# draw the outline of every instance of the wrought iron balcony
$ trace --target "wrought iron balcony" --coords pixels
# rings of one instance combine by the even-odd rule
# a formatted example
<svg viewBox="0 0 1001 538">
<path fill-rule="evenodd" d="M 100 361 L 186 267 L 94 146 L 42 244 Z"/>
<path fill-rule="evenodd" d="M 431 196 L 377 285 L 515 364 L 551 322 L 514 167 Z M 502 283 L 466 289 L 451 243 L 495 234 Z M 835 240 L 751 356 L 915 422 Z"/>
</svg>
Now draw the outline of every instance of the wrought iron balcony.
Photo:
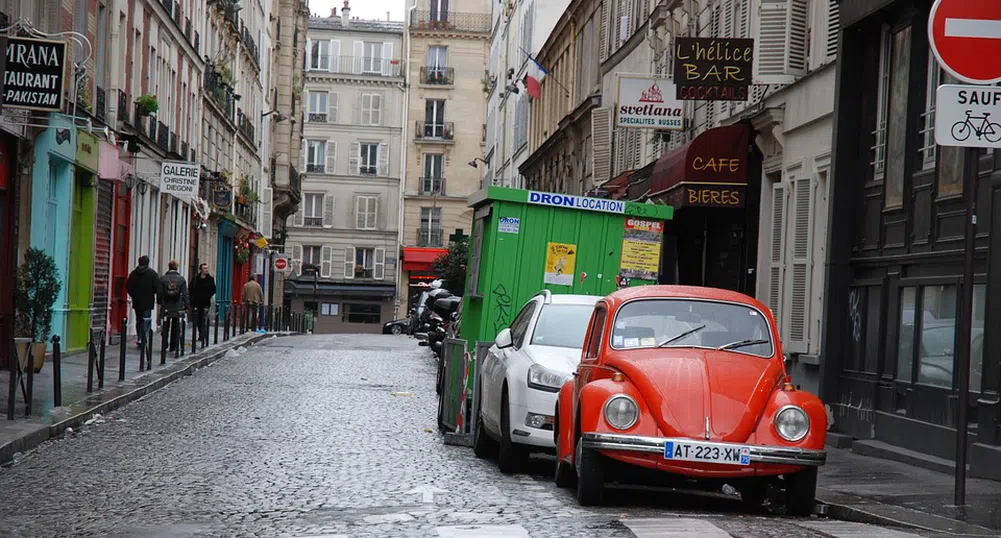
<svg viewBox="0 0 1001 538">
<path fill-rule="evenodd" d="M 439 32 L 491 33 L 491 14 L 452 12 L 433 10 L 417 10 L 413 12 L 410 24 L 411 31 Z"/>
<path fill-rule="evenodd" d="M 258 46 L 251 33 L 241 20 L 240 27 L 240 38 L 250 56 L 253 59 L 255 66 L 260 67 L 260 55 Z"/>
<path fill-rule="evenodd" d="M 107 101 L 106 90 L 99 86 L 96 87 L 95 116 L 102 121 L 106 121 Z"/>
<path fill-rule="evenodd" d="M 254 203 L 244 204 L 236 203 L 234 206 L 234 214 L 236 217 L 249 224 L 256 229 L 257 225 L 257 211 Z"/>
<path fill-rule="evenodd" d="M 178 154 L 178 139 L 176 133 L 170 131 L 169 138 L 169 152 L 171 153 Z"/>
<path fill-rule="evenodd" d="M 249 117 L 240 109 L 237 110 L 237 122 L 238 130 L 253 143 L 256 144 L 255 129 Z"/>
<path fill-rule="evenodd" d="M 204 88 L 218 105 L 225 110 L 227 119 L 233 121 L 235 110 L 235 101 L 234 92 L 232 88 L 224 84 L 219 74 L 212 70 L 207 70 L 205 74 Z"/>
<path fill-rule="evenodd" d="M 445 194 L 445 179 L 441 177 L 422 177 L 419 181 L 419 195 L 441 195 Z"/>
<path fill-rule="evenodd" d="M 292 191 L 297 193 L 301 193 L 301 186 L 302 178 L 298 170 L 294 166 L 290 166 L 290 171 L 289 176 L 290 186 Z"/>
<path fill-rule="evenodd" d="M 432 227 L 421 227 L 417 229 L 417 247 L 443 247 L 443 229 Z"/>
<path fill-rule="evenodd" d="M 118 102 L 117 100 L 118 117 L 119 121 L 126 123 L 130 123 L 129 108 L 129 103 L 130 99 L 128 94 L 121 90 L 118 90 Z"/>
<path fill-rule="evenodd" d="M 165 151 L 170 151 L 169 142 L 169 131 L 167 125 L 162 122 L 158 122 L 157 127 L 157 132 L 156 141 L 158 146 Z"/>
<path fill-rule="evenodd" d="M 187 159 L 189 158 L 189 147 L 187 142 L 181 142 L 180 145 L 180 150 L 179 154 L 180 154 L 182 158 Z M 193 158 L 192 161 L 194 160 Z"/>
<path fill-rule="evenodd" d="M 415 138 L 420 141 L 431 142 L 439 142 L 450 143 L 454 142 L 454 122 L 430 122 L 418 120 L 416 123 L 415 134 Z"/>
<path fill-rule="evenodd" d="M 321 163 L 307 163 L 307 173 L 325 173 L 325 164 Z"/>
<path fill-rule="evenodd" d="M 403 73 L 403 62 L 399 59 L 392 59 L 375 56 L 357 56 L 343 55 L 333 56 L 322 54 L 311 57 L 309 62 L 306 66 L 306 70 L 310 72 L 327 72 L 341 74 L 352 74 L 372 76 L 401 77 Z"/>
<path fill-rule="evenodd" d="M 328 114 L 325 112 L 321 113 L 308 113 L 308 122 L 319 123 L 327 123 Z"/>
<path fill-rule="evenodd" d="M 431 85 L 450 86 L 454 85 L 454 68 L 450 67 L 443 68 L 435 67 L 426 67 L 421 67 L 420 74 L 420 83 L 427 85 Z"/>
<path fill-rule="evenodd" d="M 193 30 L 191 18 L 186 16 L 185 21 L 184 31 L 185 37 L 188 41 L 193 43 L 192 40 L 192 30 Z"/>
</svg>

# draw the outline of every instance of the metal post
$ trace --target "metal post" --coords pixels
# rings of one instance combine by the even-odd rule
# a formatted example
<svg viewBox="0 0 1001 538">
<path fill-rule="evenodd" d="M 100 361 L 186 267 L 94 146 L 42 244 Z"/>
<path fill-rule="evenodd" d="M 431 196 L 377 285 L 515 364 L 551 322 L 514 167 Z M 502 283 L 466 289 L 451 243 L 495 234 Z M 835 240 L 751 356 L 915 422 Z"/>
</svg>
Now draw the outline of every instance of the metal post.
<svg viewBox="0 0 1001 538">
<path fill-rule="evenodd" d="M 185 315 L 184 313 L 180 313 L 175 321 L 175 326 L 177 329 L 178 334 L 174 335 L 175 343 L 176 341 L 175 354 L 175 359 L 178 355 L 184 357 L 185 351 L 186 331 L 187 325 Z"/>
<path fill-rule="evenodd" d="M 60 337 L 56 335 L 52 337 L 53 347 L 52 355 L 53 365 L 53 405 L 57 407 L 61 406 L 61 358 Z"/>
<path fill-rule="evenodd" d="M 161 324 L 161 334 L 161 341 L 160 364 L 162 365 L 166 364 L 166 356 L 169 345 L 168 340 L 170 317 L 168 316 Z"/>
<path fill-rule="evenodd" d="M 976 195 L 979 170 L 979 148 L 966 148 L 964 191 L 966 208 L 964 263 L 962 286 L 962 307 L 959 317 L 959 340 L 956 346 L 956 364 L 958 372 L 958 398 L 956 414 L 957 430 L 954 505 L 965 506 L 968 421 L 967 411 L 969 395 L 970 357 L 972 322 L 974 262 L 975 241 L 977 218 Z"/>
<path fill-rule="evenodd" d="M 125 380 L 127 345 L 127 318 L 123 318 L 121 325 L 120 342 L 119 380 L 120 382 Z"/>
<path fill-rule="evenodd" d="M 195 311 L 193 308 L 192 315 L 192 337 L 191 354 L 196 354 L 199 336 L 200 325 L 205 315 L 201 311 L 197 311 L 197 316 Z"/>
<path fill-rule="evenodd" d="M 26 370 L 27 382 L 27 388 L 25 398 L 26 403 L 25 414 L 26 417 L 30 417 L 31 413 L 33 398 L 33 387 L 34 365 L 33 350 L 34 342 L 27 342 L 25 361 L 27 364 Z"/>
<path fill-rule="evenodd" d="M 14 341 L 12 339 L 11 344 L 12 355 L 9 364 L 9 380 L 8 395 L 7 420 L 14 420 L 15 403 L 17 378 L 19 370 L 18 368 L 19 360 L 18 352 Z"/>
<path fill-rule="evenodd" d="M 93 377 L 95 368 L 96 356 L 97 352 L 93 340 L 93 333 L 92 331 L 90 340 L 87 344 L 88 356 L 88 367 L 86 389 L 87 394 L 93 392 Z"/>
<path fill-rule="evenodd" d="M 152 352 L 153 348 L 152 335 L 153 334 L 151 321 L 147 324 L 144 320 L 144 330 L 145 334 L 144 339 L 146 350 L 145 356 L 146 364 L 146 370 L 152 370 Z"/>
<path fill-rule="evenodd" d="M 214 323 L 214 344 L 218 344 L 219 340 L 219 306 L 218 301 L 214 306 L 215 310 Z"/>
<path fill-rule="evenodd" d="M 104 331 L 102 329 L 101 334 L 98 370 L 98 388 L 102 390 L 104 386 L 106 351 L 106 340 Z"/>
</svg>

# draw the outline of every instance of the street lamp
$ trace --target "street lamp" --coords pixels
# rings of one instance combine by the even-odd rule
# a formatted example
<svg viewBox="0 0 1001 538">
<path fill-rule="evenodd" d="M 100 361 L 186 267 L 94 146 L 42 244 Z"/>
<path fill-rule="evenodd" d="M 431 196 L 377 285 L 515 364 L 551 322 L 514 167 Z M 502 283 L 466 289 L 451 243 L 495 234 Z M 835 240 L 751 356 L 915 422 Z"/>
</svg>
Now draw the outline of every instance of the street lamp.
<svg viewBox="0 0 1001 538">
<path fill-rule="evenodd" d="M 277 114 L 277 121 L 280 122 L 285 121 L 290 118 L 283 113 L 281 113 L 277 109 L 267 112 L 262 112 L 261 117 L 263 118 L 273 114 Z"/>
<path fill-rule="evenodd" d="M 478 165 L 475 163 L 478 161 L 482 162 L 485 165 L 489 166 L 489 163 L 485 160 L 479 157 L 477 157 L 467 163 L 469 166 L 474 168 L 478 168 Z"/>
</svg>

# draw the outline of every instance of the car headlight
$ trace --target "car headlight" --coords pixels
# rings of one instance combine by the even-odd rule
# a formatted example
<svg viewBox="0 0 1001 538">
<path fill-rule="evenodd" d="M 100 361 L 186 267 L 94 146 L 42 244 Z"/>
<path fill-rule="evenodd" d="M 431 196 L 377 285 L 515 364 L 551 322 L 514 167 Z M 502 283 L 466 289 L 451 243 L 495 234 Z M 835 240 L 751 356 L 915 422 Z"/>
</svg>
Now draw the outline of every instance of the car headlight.
<svg viewBox="0 0 1001 538">
<path fill-rule="evenodd" d="M 562 373 L 551 370 L 537 364 L 533 364 L 528 371 L 528 387 L 534 389 L 550 392 L 558 392 L 566 380 L 568 376 Z"/>
<path fill-rule="evenodd" d="M 607 423 L 619 430 L 625 430 L 635 425 L 638 419 L 638 407 L 635 401 L 631 397 L 621 394 L 609 398 L 604 407 L 604 416 Z"/>
<path fill-rule="evenodd" d="M 810 423 L 809 418 L 805 411 L 796 406 L 791 405 L 782 408 L 776 415 L 774 422 L 776 431 L 785 441 L 796 442 L 801 440 L 809 433 Z"/>
</svg>

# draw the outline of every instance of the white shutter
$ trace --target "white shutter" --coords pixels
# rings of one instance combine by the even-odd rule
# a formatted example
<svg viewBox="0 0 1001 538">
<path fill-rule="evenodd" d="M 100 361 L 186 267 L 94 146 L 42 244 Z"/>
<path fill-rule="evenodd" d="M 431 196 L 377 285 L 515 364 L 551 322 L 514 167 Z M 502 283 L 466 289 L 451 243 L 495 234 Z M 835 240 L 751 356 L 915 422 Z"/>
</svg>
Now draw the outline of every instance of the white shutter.
<svg viewBox="0 0 1001 538">
<path fill-rule="evenodd" d="M 304 172 L 307 167 L 307 160 L 308 150 L 307 143 L 304 139 L 301 144 L 301 166 L 300 170 Z"/>
<path fill-rule="evenodd" d="M 351 143 L 349 161 L 349 174 L 358 175 L 360 174 L 360 143 Z"/>
<path fill-rule="evenodd" d="M 305 54 L 306 62 L 306 71 L 312 70 L 312 40 L 308 38 L 306 40 L 306 56 Z"/>
<path fill-rule="evenodd" d="M 355 255 L 355 247 L 345 247 L 344 268 L 344 279 L 354 279 Z"/>
<path fill-rule="evenodd" d="M 293 220 L 293 226 L 298 227 L 304 226 L 304 207 L 306 199 L 305 193 L 303 194 L 299 204 L 299 206 Z"/>
<path fill-rule="evenodd" d="M 746 38 L 750 36 L 749 24 L 750 4 L 750 0 L 737 0 L 740 1 L 739 12 L 739 37 Z"/>
<path fill-rule="evenodd" d="M 374 94 L 370 96 L 371 100 L 370 125 L 381 125 L 381 116 L 382 94 Z"/>
<path fill-rule="evenodd" d="M 292 248 L 292 256 L 293 272 L 297 275 L 301 275 L 302 259 L 302 247 L 299 245 L 293 245 Z"/>
<path fill-rule="evenodd" d="M 333 73 L 338 71 L 337 66 L 339 59 L 339 41 L 335 40 L 330 40 L 328 48 L 328 71 Z M 338 53 L 336 56 L 334 50 L 336 45 L 338 49 Z"/>
<path fill-rule="evenodd" d="M 810 289 L 812 269 L 813 198 L 813 185 L 810 177 L 793 181 L 794 198 L 792 237 L 793 242 L 792 255 L 792 272 L 790 294 L 788 348 L 790 352 L 804 353 L 808 352 L 810 304 Z"/>
<path fill-rule="evenodd" d="M 323 199 L 322 218 L 323 226 L 326 228 L 332 228 L 334 223 L 334 206 L 335 200 L 333 196 L 325 193 Z"/>
<path fill-rule="evenodd" d="M 378 166 L 377 175 L 382 176 L 389 176 L 389 166 L 390 150 L 388 144 L 379 144 L 378 149 Z"/>
<path fill-rule="evenodd" d="M 358 74 L 362 73 L 363 69 L 364 51 L 364 43 L 361 41 L 354 41 L 353 48 L 354 52 L 353 73 Z"/>
<path fill-rule="evenodd" d="M 362 94 L 361 96 L 360 125 L 371 125 L 372 113 L 372 94 Z"/>
<path fill-rule="evenodd" d="M 367 198 L 363 197 L 356 197 L 356 205 L 355 209 L 356 223 L 356 229 L 364 229 L 366 222 L 366 202 Z"/>
<path fill-rule="evenodd" d="M 592 112 L 592 160 L 593 182 L 597 185 L 609 179 L 611 171 L 612 127 L 612 107 L 599 107 Z"/>
<path fill-rule="evenodd" d="M 327 174 L 335 174 L 336 158 L 336 142 L 332 141 L 326 141 L 326 157 L 325 170 Z"/>
<path fill-rule="evenodd" d="M 772 210 L 771 243 L 769 266 L 769 278 L 768 305 L 780 326 L 779 318 L 782 301 L 782 286 L 784 251 L 785 211 L 785 187 L 781 184 L 774 184 L 772 191 Z"/>
<path fill-rule="evenodd" d="M 619 18 L 620 26 L 619 24 L 618 40 L 617 44 L 615 48 L 621 47 L 624 42 L 627 41 L 630 35 L 630 18 L 628 15 L 624 15 Z"/>
<path fill-rule="evenodd" d="M 840 21 L 839 4 L 837 0 L 828 0 L 826 55 L 828 59 L 832 59 L 836 56 L 840 31 Z"/>
<path fill-rule="evenodd" d="M 262 219 L 261 230 L 265 237 L 272 239 L 274 231 L 273 228 L 273 216 L 272 212 L 273 202 L 273 194 L 272 189 L 266 187 L 262 189 L 262 198 L 263 202 L 262 213 Z"/>
<path fill-rule="evenodd" d="M 726 0 L 721 7 L 722 13 L 722 23 L 724 35 L 721 37 L 735 37 L 735 30 L 734 10 L 733 6 L 735 0 Z"/>
<path fill-rule="evenodd" d="M 373 197 L 369 199 L 369 216 L 368 227 L 372 229 L 378 229 L 378 221 L 379 199 L 378 197 Z"/>
<path fill-rule="evenodd" d="M 754 59 L 757 63 L 755 84 L 784 84 L 794 82 L 796 77 L 804 75 L 807 69 L 808 25 L 807 0 L 761 0 L 759 16 L 760 36 L 756 43 L 758 49 Z"/>
<path fill-rule="evenodd" d="M 374 280 L 385 280 L 385 248 L 374 248 Z"/>
<path fill-rule="evenodd" d="M 393 57 L 393 43 L 389 42 L 383 44 L 382 73 L 384 76 L 392 76 L 393 73 L 391 61 Z"/>
<path fill-rule="evenodd" d="M 609 55 L 608 51 L 609 35 L 609 26 L 608 22 L 610 17 L 609 15 L 611 8 L 611 2 L 604 2 L 602 9 L 600 23 L 599 46 L 600 60 L 604 61 Z"/>
<path fill-rule="evenodd" d="M 332 92 L 328 94 L 328 115 L 327 119 L 328 123 L 338 123 L 339 94 Z"/>
<path fill-rule="evenodd" d="M 330 278 L 331 274 L 332 258 L 332 247 L 328 245 L 324 245 L 321 249 L 321 259 L 320 276 L 324 278 Z"/>
</svg>

